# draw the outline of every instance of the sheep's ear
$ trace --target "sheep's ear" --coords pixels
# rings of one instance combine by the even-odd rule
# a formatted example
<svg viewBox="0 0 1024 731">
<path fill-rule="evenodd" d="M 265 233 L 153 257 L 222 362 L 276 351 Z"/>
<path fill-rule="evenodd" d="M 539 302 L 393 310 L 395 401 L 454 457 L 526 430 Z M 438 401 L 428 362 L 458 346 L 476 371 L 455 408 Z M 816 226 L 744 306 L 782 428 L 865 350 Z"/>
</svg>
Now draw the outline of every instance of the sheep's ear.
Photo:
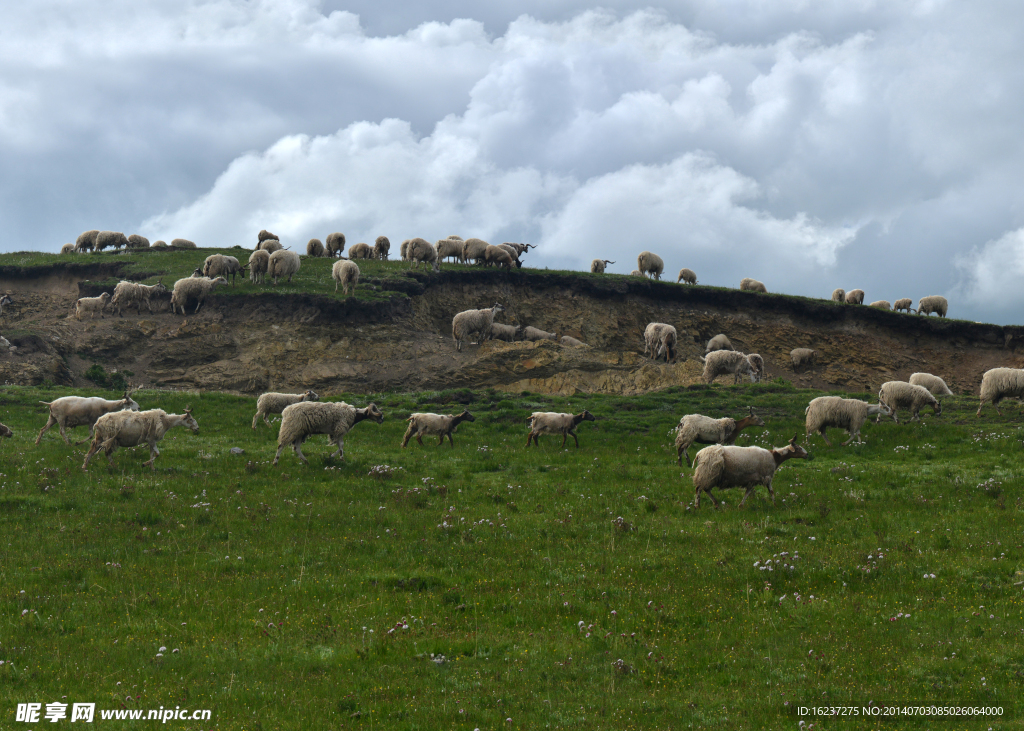
<svg viewBox="0 0 1024 731">
<path fill-rule="evenodd" d="M 790 445 L 795 446 L 796 446 L 796 442 L 798 435 L 799 434 L 795 434 L 793 438 L 790 441 Z"/>
<path fill-rule="evenodd" d="M 189 406 L 185 408 L 184 413 L 187 415 L 191 416 L 192 408 L 193 407 Z"/>
<path fill-rule="evenodd" d="M 750 416 L 753 416 L 754 414 L 752 406 L 748 406 Z"/>
</svg>

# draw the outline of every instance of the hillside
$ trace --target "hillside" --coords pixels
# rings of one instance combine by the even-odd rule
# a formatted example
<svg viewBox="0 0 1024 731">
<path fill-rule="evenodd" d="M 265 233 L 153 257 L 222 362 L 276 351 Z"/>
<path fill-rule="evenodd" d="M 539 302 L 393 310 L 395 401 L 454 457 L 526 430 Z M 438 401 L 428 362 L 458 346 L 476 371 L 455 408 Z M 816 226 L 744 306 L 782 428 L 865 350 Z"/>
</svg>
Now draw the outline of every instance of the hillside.
<svg viewBox="0 0 1024 731">
<path fill-rule="evenodd" d="M 770 378 L 784 378 L 802 387 L 875 390 L 881 382 L 922 370 L 942 374 L 957 393 L 974 393 L 985 369 L 1000 365 L 1017 365 L 1024 329 L 891 313 L 815 299 L 644 280 L 636 277 L 528 269 L 510 272 L 447 264 L 439 274 L 412 270 L 403 262 L 360 262 L 363 277 L 356 297 L 334 295 L 328 259 L 306 259 L 293 284 L 253 285 L 246 281 L 219 289 L 197 315 L 171 315 L 165 294 L 153 312 L 79 322 L 73 316 L 74 300 L 112 290 L 119 278 L 168 284 L 191 273 L 211 252 L 230 253 L 244 262 L 250 252 L 237 248 L 72 255 L 19 253 L 0 256 L 0 290 L 10 293 L 16 304 L 5 313 L 3 333 L 19 350 L 0 359 L 0 378 L 9 383 L 86 385 L 83 375 L 94 363 L 135 374 L 134 381 L 150 385 L 252 393 L 270 389 L 314 388 L 325 393 L 430 390 L 457 387 L 492 387 L 500 390 L 566 394 L 575 392 L 633 394 L 698 382 L 702 365 L 697 359 L 709 337 L 724 331 L 738 349 L 763 354 Z M 527 324 L 579 338 L 591 347 L 576 350 L 551 342 L 490 342 L 455 353 L 450 334 L 452 316 L 461 310 L 488 306 L 497 301 L 506 306 L 503 322 Z M 675 365 L 655 364 L 642 355 L 642 331 L 651 321 L 671 322 L 680 333 L 680 359 Z M 816 374 L 795 374 L 788 361 L 790 349 L 811 346 L 821 353 Z"/>
</svg>

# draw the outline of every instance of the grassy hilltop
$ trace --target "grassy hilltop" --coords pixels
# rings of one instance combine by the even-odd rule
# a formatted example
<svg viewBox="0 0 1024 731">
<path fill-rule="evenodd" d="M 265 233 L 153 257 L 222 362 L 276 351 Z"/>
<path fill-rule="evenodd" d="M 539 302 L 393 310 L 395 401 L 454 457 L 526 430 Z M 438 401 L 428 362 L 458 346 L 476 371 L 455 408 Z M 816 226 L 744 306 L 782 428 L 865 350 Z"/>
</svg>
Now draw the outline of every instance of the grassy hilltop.
<svg viewBox="0 0 1024 731">
<path fill-rule="evenodd" d="M 16 432 L 0 449 L 0 726 L 11 729 L 18 702 L 96 702 L 98 708 L 210 708 L 211 723 L 171 721 L 167 728 L 274 729 L 796 728 L 801 719 L 821 728 L 1016 728 L 1020 722 L 1024 650 L 1021 427 L 1015 406 L 975 419 L 976 399 L 949 399 L 941 417 L 864 427 L 867 445 L 828 448 L 816 437 L 807 445 L 815 460 L 788 462 L 776 476 L 774 507 L 762 490 L 739 510 L 740 491 L 717 492 L 727 507 L 694 509 L 689 470 L 676 466 L 671 431 L 683 413 L 739 416 L 752 404 L 768 425 L 742 434 L 738 444 L 781 445 L 803 430 L 803 408 L 817 393 L 780 384 L 672 389 L 638 397 L 508 395 L 485 390 L 348 397 L 359 406 L 373 400 L 386 412 L 384 424 L 359 423 L 346 440 L 345 462 L 328 461 L 324 436 L 306 442 L 307 468 L 288 452 L 271 468 L 277 429 L 250 429 L 255 399 L 210 393 L 141 391 L 141 408 L 194 409 L 202 432 L 170 431 L 153 473 L 142 467 L 143 449 L 117 451 L 113 470 L 99 454 L 86 474 L 80 470 L 85 445 L 69 449 L 51 429 L 37 448 L 32 442 L 45 421 L 45 402 L 70 390 L 6 387 L 2 392 L 2 420 Z M 1004 715 L 979 718 L 799 719 L 797 706 L 869 705 L 1001 706 Z M 399 447 L 410 411 L 455 412 L 465 404 L 477 416 L 455 434 L 456 447 Z M 586 407 L 599 419 L 581 426 L 579 451 L 549 436 L 527 451 L 525 417 L 534 410 L 577 411 Z"/>
</svg>

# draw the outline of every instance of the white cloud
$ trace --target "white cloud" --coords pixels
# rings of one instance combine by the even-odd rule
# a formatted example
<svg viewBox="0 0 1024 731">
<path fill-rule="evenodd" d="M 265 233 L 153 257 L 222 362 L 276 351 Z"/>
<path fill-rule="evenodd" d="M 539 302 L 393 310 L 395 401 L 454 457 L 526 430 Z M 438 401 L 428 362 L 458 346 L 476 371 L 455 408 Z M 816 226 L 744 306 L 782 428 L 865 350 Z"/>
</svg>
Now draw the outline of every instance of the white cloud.
<svg viewBox="0 0 1024 731">
<path fill-rule="evenodd" d="M 971 309 L 999 319 L 1007 319 L 1020 312 L 1024 304 L 1024 228 L 1019 228 L 956 257 L 955 264 L 961 275 L 961 279 L 952 291 L 951 297 Z"/>
</svg>

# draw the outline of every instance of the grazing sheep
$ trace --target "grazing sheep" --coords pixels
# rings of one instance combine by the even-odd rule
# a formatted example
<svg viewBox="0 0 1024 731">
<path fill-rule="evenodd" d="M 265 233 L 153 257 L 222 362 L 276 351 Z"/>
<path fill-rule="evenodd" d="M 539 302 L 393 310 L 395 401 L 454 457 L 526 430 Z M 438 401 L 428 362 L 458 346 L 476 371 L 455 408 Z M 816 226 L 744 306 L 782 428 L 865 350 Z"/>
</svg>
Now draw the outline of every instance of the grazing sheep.
<svg viewBox="0 0 1024 731">
<path fill-rule="evenodd" d="M 831 296 L 831 300 L 833 301 L 842 303 L 845 302 L 845 298 L 846 294 L 845 290 L 841 288 L 836 288 L 833 292 Z"/>
<path fill-rule="evenodd" d="M 706 351 L 705 355 L 712 352 L 720 350 L 734 350 L 734 349 L 730 341 L 726 335 L 720 333 L 709 340 L 706 347 Z"/>
<path fill-rule="evenodd" d="M 864 291 L 860 289 L 855 289 L 846 293 L 845 298 L 845 302 L 848 304 L 853 304 L 862 305 L 864 301 Z"/>
<path fill-rule="evenodd" d="M 919 420 L 919 410 L 924 406 L 932 406 L 934 415 L 941 415 L 941 404 L 926 388 L 901 381 L 889 381 L 882 385 L 879 392 L 879 401 L 891 409 L 893 420 L 899 424 L 897 413 L 900 408 L 905 408 L 911 410 L 911 420 Z M 881 420 L 881 414 L 876 418 L 876 422 Z"/>
<path fill-rule="evenodd" d="M 674 362 L 676 354 L 675 347 L 678 340 L 678 335 L 675 327 L 664 323 L 649 323 L 645 329 L 644 335 L 645 347 L 644 355 L 652 354 L 653 359 L 657 361 L 664 353 L 666 362 Z"/>
<path fill-rule="evenodd" d="M 334 232 L 328 235 L 325 240 L 326 253 L 329 257 L 333 257 L 342 255 L 346 244 L 346 239 L 343 233 Z"/>
<path fill-rule="evenodd" d="M 265 283 L 265 276 L 269 266 L 270 253 L 262 250 L 257 250 L 251 254 L 248 261 L 249 265 L 250 281 L 254 284 L 261 283 Z"/>
<path fill-rule="evenodd" d="M 894 302 L 893 306 L 893 310 L 897 312 L 901 311 L 905 311 L 909 313 L 913 311 L 911 298 L 901 298 Z"/>
<path fill-rule="evenodd" d="M 306 255 L 310 257 L 321 257 L 325 256 L 325 249 L 323 243 L 318 239 L 312 238 L 307 242 Z"/>
<path fill-rule="evenodd" d="M 563 335 L 559 341 L 561 344 L 573 347 L 580 347 L 585 346 L 585 343 L 577 339 L 567 335 Z"/>
<path fill-rule="evenodd" d="M 373 248 L 369 245 L 365 243 L 357 243 L 350 247 L 348 254 L 349 259 L 353 260 L 364 259 L 370 259 L 374 258 Z"/>
<path fill-rule="evenodd" d="M 828 427 L 844 429 L 850 437 L 842 446 L 846 446 L 855 439 L 860 443 L 864 442 L 860 434 L 860 430 L 869 417 L 876 414 L 889 416 L 893 413 L 885 403 L 876 405 L 856 399 L 848 399 L 836 396 L 827 396 L 813 399 L 805 410 L 805 431 L 808 438 L 813 431 L 819 432 L 827 445 L 832 446 L 825 433 Z"/>
<path fill-rule="evenodd" d="M 645 275 L 649 275 L 652 279 L 659 280 L 664 270 L 664 262 L 659 256 L 648 251 L 644 251 L 639 255 L 637 260 L 638 270 Z"/>
<path fill-rule="evenodd" d="M 202 268 L 203 275 L 210 278 L 214 278 L 221 276 L 226 278 L 230 277 L 232 285 L 234 283 L 236 275 L 240 273 L 244 274 L 245 267 L 243 267 L 235 257 L 217 254 L 210 256 L 206 259 Z"/>
<path fill-rule="evenodd" d="M 83 425 L 89 426 L 89 437 L 93 437 L 93 428 L 96 422 L 102 415 L 126 409 L 137 412 L 140 406 L 131 398 L 130 392 L 125 391 L 124 396 L 117 400 L 108 400 L 97 397 L 66 396 L 51 402 L 39 402 L 48 407 L 49 411 L 48 421 L 39 433 L 35 441 L 38 445 L 44 433 L 54 425 L 58 425 L 60 434 L 67 444 L 72 445 L 65 431 Z"/>
<path fill-rule="evenodd" d="M 767 293 L 768 291 L 763 283 L 757 280 L 750 278 L 745 278 L 741 280 L 740 286 L 740 290 L 754 292 Z"/>
<path fill-rule="evenodd" d="M 452 234 L 453 235 L 448 235 L 448 239 L 460 241 L 464 241 L 464 240 L 461 236 Z"/>
<path fill-rule="evenodd" d="M 158 240 L 151 243 L 151 248 L 164 249 L 168 247 L 167 243 L 162 240 Z"/>
<path fill-rule="evenodd" d="M 465 263 L 471 261 L 477 264 L 483 263 L 486 249 L 490 245 L 486 242 L 476 238 L 470 238 L 464 242 L 462 260 Z"/>
<path fill-rule="evenodd" d="M 463 253 L 464 243 L 461 239 L 454 239 L 450 237 L 449 238 L 437 240 L 436 247 L 439 260 L 445 260 L 451 258 L 461 261 Z"/>
<path fill-rule="evenodd" d="M 133 234 L 127 237 L 127 246 L 132 249 L 137 249 L 150 248 L 150 243 L 148 239 L 138 234 Z"/>
<path fill-rule="evenodd" d="M 221 277 L 215 279 L 190 277 L 177 280 L 174 284 L 170 301 L 173 315 L 180 306 L 182 315 L 186 315 L 185 306 L 192 300 L 198 301 L 194 314 L 198 312 L 208 295 L 220 284 L 227 284 L 227 280 Z"/>
<path fill-rule="evenodd" d="M 738 351 L 719 350 L 710 353 L 699 359 L 705 364 L 702 376 L 705 383 L 711 384 L 719 375 L 734 374 L 734 384 L 738 383 L 740 375 L 748 375 L 752 383 L 759 382 L 763 374 L 763 361 L 758 354 L 746 355 Z"/>
<path fill-rule="evenodd" d="M 870 307 L 876 308 L 888 311 L 892 309 L 889 301 L 883 300 L 878 300 L 880 301 L 875 301 L 869 304 L 869 308 Z"/>
<path fill-rule="evenodd" d="M 407 239 L 408 240 L 404 240 L 400 246 L 400 255 L 402 261 L 408 261 L 408 247 L 411 240 Z"/>
<path fill-rule="evenodd" d="M 488 245 L 484 253 L 484 262 L 486 266 L 492 266 L 504 267 L 510 270 L 516 262 L 515 258 L 505 249 L 499 246 Z"/>
<path fill-rule="evenodd" d="M 677 279 L 677 283 L 682 282 L 693 285 L 697 284 L 697 277 L 694 271 L 688 268 L 684 268 L 679 271 Z"/>
<path fill-rule="evenodd" d="M 155 472 L 155 460 L 160 453 L 157 444 L 169 429 L 178 426 L 183 426 L 195 433 L 199 433 L 199 425 L 191 413 L 191 409 L 187 408 L 181 415 L 169 414 L 160 409 L 137 412 L 130 411 L 105 414 L 97 420 L 93 440 L 82 466 L 82 470 L 87 470 L 88 464 L 94 454 L 102 448 L 107 456 L 109 466 L 113 467 L 113 453 L 119 447 L 131 447 L 148 444 L 150 449 L 150 459 L 142 465 L 149 466 Z"/>
<path fill-rule="evenodd" d="M 558 338 L 557 334 L 552 332 L 547 332 L 532 326 L 527 326 L 522 330 L 523 339 L 528 341 L 547 340 L 557 340 Z"/>
<path fill-rule="evenodd" d="M 690 414 L 681 418 L 676 430 L 675 445 L 677 449 L 677 461 L 680 466 L 685 455 L 688 466 L 693 466 L 687 451 L 691 443 L 731 445 L 741 431 L 750 426 L 765 426 L 763 420 L 753 412 L 753 407 L 748 407 L 749 415 L 738 420 L 730 418 L 715 419 L 698 414 Z"/>
<path fill-rule="evenodd" d="M 258 245 L 267 240 L 279 240 L 279 236 L 264 229 L 259 232 L 258 237 Z"/>
<path fill-rule="evenodd" d="M 62 255 L 75 253 L 75 245 L 70 243 L 66 243 L 61 247 L 60 254 Z"/>
<path fill-rule="evenodd" d="M 76 318 L 80 321 L 85 313 L 89 314 L 90 319 L 94 319 L 96 314 L 99 313 L 102 319 L 104 310 L 111 297 L 110 293 L 104 291 L 100 296 L 79 298 L 76 302 L 75 313 Z"/>
<path fill-rule="evenodd" d="M 449 440 L 450 446 L 454 447 L 452 435 L 460 423 L 467 421 L 472 422 L 476 420 L 469 411 L 464 409 L 460 415 L 441 415 L 433 413 L 413 413 L 407 420 L 409 424 L 401 445 L 404 449 L 411 438 L 415 438 L 419 444 L 423 447 L 422 436 L 426 435 L 439 437 L 438 447 L 442 444 L 446 436 Z"/>
<path fill-rule="evenodd" d="M 563 438 L 562 448 L 564 448 L 569 435 L 573 436 L 577 450 L 579 446 L 575 430 L 582 421 L 597 421 L 589 411 L 585 410 L 577 415 L 566 413 L 544 412 L 534 412 L 528 419 L 530 426 L 527 444 L 527 448 L 533 442 L 535 446 L 539 446 L 539 435 L 544 434 L 561 434 Z"/>
<path fill-rule="evenodd" d="M 921 298 L 917 310 L 918 315 L 924 314 L 926 316 L 933 312 L 942 318 L 946 317 L 948 309 L 948 302 L 946 298 L 942 296 L 934 295 Z"/>
<path fill-rule="evenodd" d="M 700 450 L 694 458 L 695 467 L 692 477 L 695 488 L 695 504 L 699 509 L 702 492 L 706 493 L 716 508 L 719 504 L 710 491 L 714 488 L 724 489 L 741 486 L 747 490 L 739 504 L 740 508 L 759 484 L 765 486 L 774 504 L 772 481 L 777 468 L 784 462 L 792 458 L 808 459 L 808 452 L 796 442 L 795 435 L 786 447 L 769 450 L 758 447 L 745 447 L 713 445 Z"/>
<path fill-rule="evenodd" d="M 277 251 L 283 250 L 284 248 L 278 239 L 267 239 L 259 244 L 259 249 L 265 251 L 269 254 L 272 254 Z"/>
<path fill-rule="evenodd" d="M 363 420 L 368 419 L 381 424 L 385 416 L 373 402 L 364 408 L 356 408 L 344 402 L 301 402 L 286 407 L 282 413 L 282 419 L 278 437 L 278 449 L 272 464 L 277 465 L 281 452 L 285 446 L 291 446 L 295 454 L 303 463 L 309 464 L 301 450 L 302 443 L 310 436 L 316 434 L 328 434 L 328 443 L 337 445 L 337 451 L 329 456 L 344 459 L 343 438 L 353 426 Z"/>
<path fill-rule="evenodd" d="M 516 338 L 521 332 L 521 326 L 515 326 L 492 322 L 486 339 L 502 340 L 508 342 L 514 342 Z"/>
<path fill-rule="evenodd" d="M 630 276 L 643 276 L 642 272 L 638 270 L 635 269 L 630 272 Z"/>
<path fill-rule="evenodd" d="M 467 340 L 472 334 L 478 334 L 481 343 L 489 333 L 495 316 L 505 310 L 500 304 L 496 303 L 491 308 L 462 311 L 454 316 L 452 323 L 452 333 L 457 351 L 461 351 L 463 340 Z"/>
<path fill-rule="evenodd" d="M 279 250 L 271 253 L 268 265 L 268 275 L 272 278 L 274 286 L 277 286 L 279 278 L 287 277 L 288 283 L 291 283 L 293 277 L 299 270 L 301 266 L 301 258 L 297 253 L 289 250 Z"/>
<path fill-rule="evenodd" d="M 918 372 L 911 375 L 908 381 L 910 384 L 920 386 L 925 388 L 936 397 L 941 396 L 950 396 L 954 395 L 942 378 L 931 374 Z"/>
<path fill-rule="evenodd" d="M 133 306 L 137 307 L 137 314 L 141 315 L 141 308 L 144 303 L 152 314 L 151 298 L 155 293 L 167 293 L 167 287 L 160 282 L 153 285 L 147 285 L 125 281 L 121 281 L 116 286 L 110 304 L 111 309 L 116 310 L 118 317 L 122 316 L 122 309 Z"/>
<path fill-rule="evenodd" d="M 195 243 L 191 241 L 181 238 L 173 239 L 169 246 L 182 249 L 196 249 L 197 247 Z"/>
<path fill-rule="evenodd" d="M 128 246 L 128 239 L 122 232 L 102 231 L 97 236 L 95 242 L 95 250 L 100 251 L 108 247 L 112 247 L 117 250 Z"/>
<path fill-rule="evenodd" d="M 606 267 L 609 264 L 614 264 L 615 262 L 610 260 L 594 259 L 591 264 L 590 273 L 601 274 L 605 273 Z"/>
<path fill-rule="evenodd" d="M 797 372 L 800 367 L 809 366 L 812 373 L 819 353 L 815 350 L 807 348 L 796 348 L 790 351 L 790 354 L 794 372 Z"/>
<path fill-rule="evenodd" d="M 522 263 L 520 259 L 521 251 L 511 244 L 507 243 L 503 243 L 496 246 L 508 253 L 515 264 L 516 268 L 522 268 Z"/>
<path fill-rule="evenodd" d="M 358 283 L 360 274 L 359 266 L 353 261 L 349 260 L 337 260 L 332 267 L 332 277 L 336 283 L 335 293 L 337 293 L 339 284 L 343 287 L 343 296 L 348 296 Z"/>
<path fill-rule="evenodd" d="M 1020 399 L 1024 398 L 1024 370 L 1001 367 L 988 370 L 984 373 L 981 385 L 980 394 L 981 399 L 976 415 L 980 416 L 983 405 L 989 400 L 996 409 L 998 415 L 1002 416 L 998 405 L 1000 401 L 1006 398 L 1015 398 Z"/>
<path fill-rule="evenodd" d="M 406 255 L 409 260 L 418 270 L 420 263 L 428 263 L 435 272 L 439 272 L 439 261 L 436 250 L 430 243 L 419 237 L 409 240 L 406 250 Z"/>
<path fill-rule="evenodd" d="M 252 429 L 256 429 L 258 420 L 262 417 L 267 426 L 271 426 L 268 415 L 282 413 L 285 408 L 295 403 L 306 402 L 319 402 L 319 395 L 310 389 L 300 394 L 292 394 L 273 392 L 268 392 L 260 395 L 257 401 L 257 410 L 252 422 Z"/>
<path fill-rule="evenodd" d="M 373 249 L 374 253 L 374 258 L 378 260 L 385 261 L 389 259 L 390 245 L 390 240 L 385 236 L 377 236 Z"/>
<path fill-rule="evenodd" d="M 75 251 L 79 253 L 94 250 L 96 243 L 96 239 L 100 232 L 97 230 L 90 230 L 80 234 L 76 240 Z"/>
</svg>

